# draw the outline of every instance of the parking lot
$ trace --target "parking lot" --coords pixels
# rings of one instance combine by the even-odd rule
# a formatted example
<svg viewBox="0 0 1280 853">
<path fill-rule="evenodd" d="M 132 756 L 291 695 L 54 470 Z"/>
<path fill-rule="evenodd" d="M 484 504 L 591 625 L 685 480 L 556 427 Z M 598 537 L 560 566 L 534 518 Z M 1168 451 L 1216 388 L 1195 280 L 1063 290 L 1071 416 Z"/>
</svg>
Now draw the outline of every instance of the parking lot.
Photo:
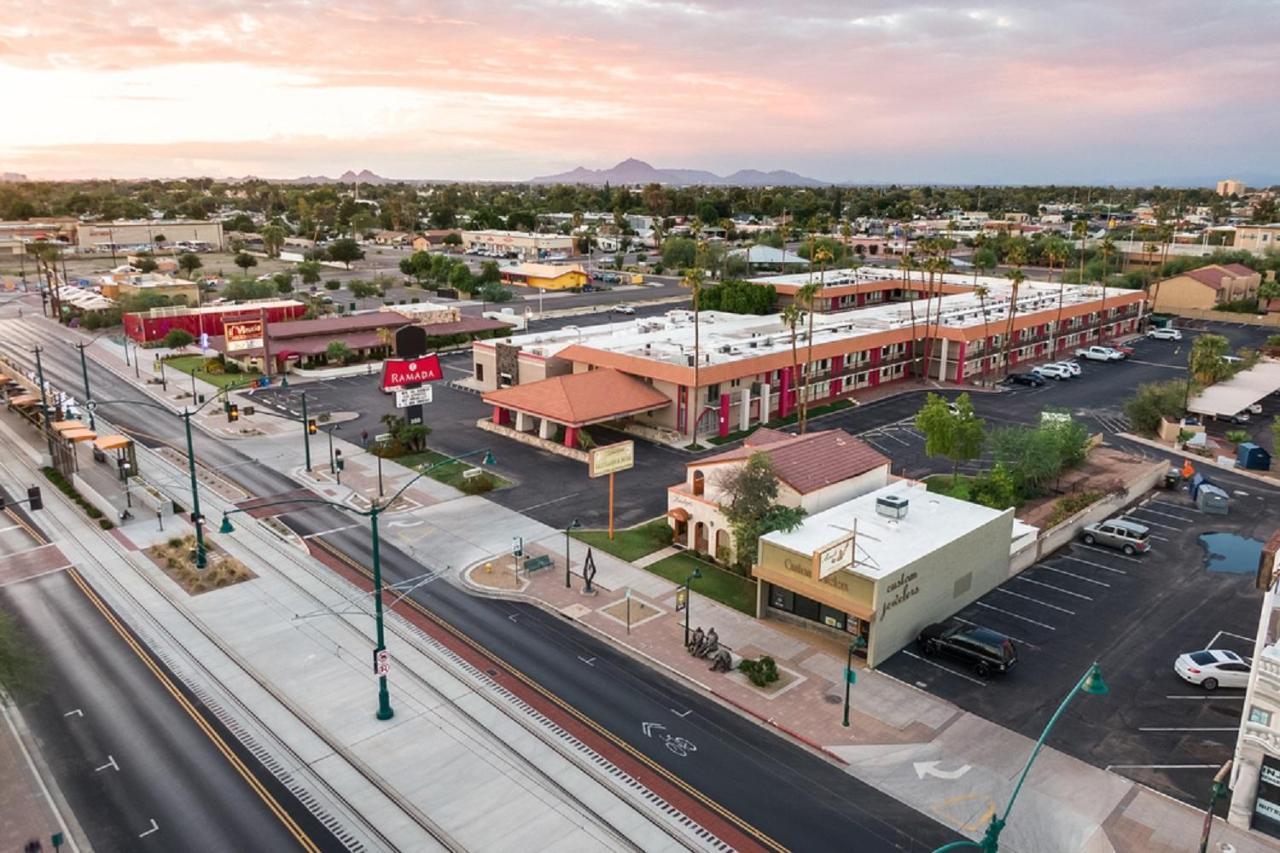
<svg viewBox="0 0 1280 853">
<path fill-rule="evenodd" d="M 1280 493 L 1260 483 L 1214 470 L 1209 475 L 1233 495 L 1229 516 L 1210 516 L 1198 511 L 1185 491 L 1156 491 L 1124 514 L 1152 529 L 1153 549 L 1137 557 L 1076 541 L 1014 577 L 956 614 L 963 623 L 995 630 L 1014 640 L 1020 659 L 1008 675 L 985 680 L 951 659 L 925 657 L 913 648 L 902 651 L 881 667 L 884 672 L 950 700 L 972 712 L 1036 738 L 1064 695 L 1096 659 L 1111 691 L 1106 697 L 1079 696 L 1055 729 L 1051 745 L 1099 766 L 1107 767 L 1168 794 L 1197 803 L 1205 798 L 1212 776 L 1232 752 L 1243 704 L 1243 691 L 1223 688 L 1211 693 L 1182 680 L 1172 669 L 1178 654 L 1205 648 L 1230 649 L 1250 658 L 1261 599 L 1251 573 L 1222 571 L 1225 563 L 1209 561 L 1198 537 L 1207 532 L 1227 532 L 1263 541 L 1280 525 Z"/>
</svg>

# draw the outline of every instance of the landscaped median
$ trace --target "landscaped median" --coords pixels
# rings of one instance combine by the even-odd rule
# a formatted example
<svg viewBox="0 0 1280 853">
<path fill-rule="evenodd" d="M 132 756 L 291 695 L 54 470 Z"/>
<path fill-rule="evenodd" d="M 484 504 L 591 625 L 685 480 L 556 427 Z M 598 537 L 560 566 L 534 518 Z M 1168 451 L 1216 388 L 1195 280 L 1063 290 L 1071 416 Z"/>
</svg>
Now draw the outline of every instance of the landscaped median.
<svg viewBox="0 0 1280 853">
<path fill-rule="evenodd" d="M 416 472 L 436 464 L 441 466 L 429 472 L 426 476 L 453 487 L 467 494 L 478 494 L 511 486 L 510 482 L 477 464 L 464 460 L 455 460 L 450 456 L 429 450 L 425 450 L 396 457 L 386 457 Z M 483 473 L 468 478 L 465 474 L 474 469 L 479 469 Z"/>
<path fill-rule="evenodd" d="M 693 590 L 751 616 L 755 616 L 756 594 L 756 581 L 727 570 L 688 551 L 684 551 L 664 558 L 642 568 L 677 584 L 683 584 L 696 569 L 701 573 L 701 577 L 693 581 Z M 572 535 L 587 545 L 633 563 L 645 556 L 670 545 L 672 540 L 670 528 L 665 519 L 659 518 L 628 529 L 616 530 L 613 540 L 609 539 L 607 531 L 599 530 L 573 531 Z"/>
<path fill-rule="evenodd" d="M 171 356 L 164 360 L 167 367 L 189 375 L 193 373 L 197 379 L 220 388 L 230 385 L 248 385 L 250 381 L 257 381 L 261 375 L 253 372 L 239 370 L 233 366 L 231 371 L 222 366 L 221 372 L 210 372 L 209 368 L 214 365 L 221 367 L 221 362 L 215 358 L 206 358 L 200 355 Z"/>
</svg>

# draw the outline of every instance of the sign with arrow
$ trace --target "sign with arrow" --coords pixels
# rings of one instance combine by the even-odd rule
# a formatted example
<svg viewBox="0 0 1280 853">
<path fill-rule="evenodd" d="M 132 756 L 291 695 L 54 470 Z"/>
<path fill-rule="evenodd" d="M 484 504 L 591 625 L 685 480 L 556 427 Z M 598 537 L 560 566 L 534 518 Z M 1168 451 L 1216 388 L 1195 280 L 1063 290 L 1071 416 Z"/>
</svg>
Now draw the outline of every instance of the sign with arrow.
<svg viewBox="0 0 1280 853">
<path fill-rule="evenodd" d="M 940 770 L 941 761 L 926 761 L 924 762 L 914 762 L 913 766 L 918 778 L 922 780 L 927 776 L 948 780 L 955 780 L 960 778 L 971 769 L 971 765 L 965 764 L 953 770 Z"/>
</svg>

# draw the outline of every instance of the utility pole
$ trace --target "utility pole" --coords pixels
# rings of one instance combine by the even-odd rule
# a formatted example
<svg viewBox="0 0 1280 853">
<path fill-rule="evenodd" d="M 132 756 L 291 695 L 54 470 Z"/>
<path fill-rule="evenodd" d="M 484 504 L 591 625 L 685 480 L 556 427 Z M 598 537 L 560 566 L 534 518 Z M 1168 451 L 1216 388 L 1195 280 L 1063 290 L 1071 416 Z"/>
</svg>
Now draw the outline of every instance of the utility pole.
<svg viewBox="0 0 1280 853">
<path fill-rule="evenodd" d="M 90 429 L 96 431 L 96 421 L 94 412 L 94 408 L 89 406 L 88 402 L 92 399 L 85 350 L 88 344 L 81 342 L 74 345 L 79 351 L 84 388 L 86 407 L 89 414 Z"/>
</svg>

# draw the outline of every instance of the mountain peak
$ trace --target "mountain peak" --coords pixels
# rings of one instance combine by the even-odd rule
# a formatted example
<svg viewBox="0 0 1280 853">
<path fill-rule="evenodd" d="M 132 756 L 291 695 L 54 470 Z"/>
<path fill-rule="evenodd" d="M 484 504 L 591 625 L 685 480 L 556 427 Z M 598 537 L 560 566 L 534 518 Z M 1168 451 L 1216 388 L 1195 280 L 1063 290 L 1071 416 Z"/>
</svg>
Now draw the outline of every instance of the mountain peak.
<svg viewBox="0 0 1280 853">
<path fill-rule="evenodd" d="M 784 170 L 764 171 L 749 169 L 740 170 L 726 177 L 705 170 L 687 169 L 657 168 L 646 162 L 633 157 L 625 159 L 608 169 L 591 169 L 579 166 L 568 172 L 532 178 L 528 183 L 541 184 L 568 183 L 600 186 L 606 184 L 642 184 L 655 183 L 681 186 L 702 185 L 743 186 L 822 186 L 824 182 Z"/>
</svg>

